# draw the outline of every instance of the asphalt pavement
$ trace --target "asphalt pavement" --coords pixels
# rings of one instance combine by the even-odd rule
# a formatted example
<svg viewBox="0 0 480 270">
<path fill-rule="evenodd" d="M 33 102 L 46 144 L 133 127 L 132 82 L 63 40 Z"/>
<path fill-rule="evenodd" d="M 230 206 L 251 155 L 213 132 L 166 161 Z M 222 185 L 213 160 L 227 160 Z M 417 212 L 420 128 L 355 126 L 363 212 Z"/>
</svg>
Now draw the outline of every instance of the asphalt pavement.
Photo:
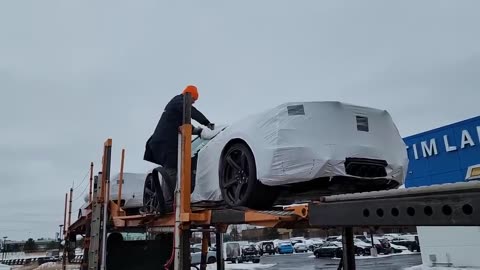
<svg viewBox="0 0 480 270">
<path fill-rule="evenodd" d="M 340 260 L 324 258 L 320 259 L 315 258 L 311 252 L 306 254 L 299 254 L 262 256 L 260 265 L 245 264 L 245 268 L 239 265 L 235 265 L 234 269 L 243 269 L 247 270 L 256 269 L 281 270 L 337 270 Z M 420 254 L 409 254 L 407 255 L 397 255 L 378 258 L 374 258 L 368 259 L 364 258 L 356 260 L 356 270 L 402 270 L 406 268 L 422 264 L 421 258 Z"/>
</svg>

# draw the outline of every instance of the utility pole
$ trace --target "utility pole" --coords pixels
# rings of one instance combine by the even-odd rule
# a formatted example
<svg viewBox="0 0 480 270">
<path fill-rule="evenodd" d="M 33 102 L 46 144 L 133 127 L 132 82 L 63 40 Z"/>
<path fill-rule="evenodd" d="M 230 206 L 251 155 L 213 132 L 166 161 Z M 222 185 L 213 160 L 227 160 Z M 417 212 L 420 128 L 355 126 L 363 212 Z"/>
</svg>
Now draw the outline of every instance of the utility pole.
<svg viewBox="0 0 480 270">
<path fill-rule="evenodd" d="M 92 202 L 93 182 L 93 172 L 94 164 L 95 163 L 91 162 L 90 166 L 90 170 L 89 187 L 89 198 L 88 202 L 90 203 Z"/>
</svg>

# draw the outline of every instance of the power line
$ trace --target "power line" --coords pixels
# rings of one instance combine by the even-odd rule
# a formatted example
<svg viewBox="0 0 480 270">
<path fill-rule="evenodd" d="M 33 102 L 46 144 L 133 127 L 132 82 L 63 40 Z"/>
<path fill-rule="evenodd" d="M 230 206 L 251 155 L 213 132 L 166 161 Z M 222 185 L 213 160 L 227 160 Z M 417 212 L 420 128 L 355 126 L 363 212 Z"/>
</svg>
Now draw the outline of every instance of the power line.
<svg viewBox="0 0 480 270">
<path fill-rule="evenodd" d="M 81 199 L 81 197 L 86 191 L 89 186 L 90 185 L 86 185 L 83 191 L 73 199 L 71 200 L 74 201 L 75 201 L 79 199 L 80 197 Z"/>
<path fill-rule="evenodd" d="M 82 185 L 85 181 L 89 173 L 90 169 L 88 169 L 80 184 L 73 188 L 74 190 Z"/>
</svg>

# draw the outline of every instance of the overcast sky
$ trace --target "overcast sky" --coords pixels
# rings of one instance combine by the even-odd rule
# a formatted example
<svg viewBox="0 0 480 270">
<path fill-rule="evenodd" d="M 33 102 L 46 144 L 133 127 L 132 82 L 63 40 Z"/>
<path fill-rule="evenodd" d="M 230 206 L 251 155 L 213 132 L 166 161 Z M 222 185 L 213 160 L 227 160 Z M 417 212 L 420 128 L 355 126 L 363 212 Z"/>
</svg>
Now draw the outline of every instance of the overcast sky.
<svg viewBox="0 0 480 270">
<path fill-rule="evenodd" d="M 112 136 L 114 145 L 114 170 L 118 168 L 121 148 L 127 148 L 126 171 L 145 172 L 152 165 L 142 160 L 145 141 L 153 130 L 167 102 L 188 84 L 198 85 L 200 98 L 196 105 L 214 123 L 228 123 L 248 114 L 288 101 L 337 100 L 385 109 L 391 113 L 403 136 L 409 135 L 478 115 L 480 76 L 480 1 L 283 1 L 279 0 L 247 1 L 10 1 L 0 1 L 0 235 L 15 239 L 53 237 L 62 222 L 64 194 L 73 183 L 79 186 L 92 160 L 98 167 L 104 139 Z M 86 186 L 86 181 L 75 190 L 74 198 L 79 196 Z M 82 199 L 81 195 L 74 205 L 74 221 Z"/>
</svg>

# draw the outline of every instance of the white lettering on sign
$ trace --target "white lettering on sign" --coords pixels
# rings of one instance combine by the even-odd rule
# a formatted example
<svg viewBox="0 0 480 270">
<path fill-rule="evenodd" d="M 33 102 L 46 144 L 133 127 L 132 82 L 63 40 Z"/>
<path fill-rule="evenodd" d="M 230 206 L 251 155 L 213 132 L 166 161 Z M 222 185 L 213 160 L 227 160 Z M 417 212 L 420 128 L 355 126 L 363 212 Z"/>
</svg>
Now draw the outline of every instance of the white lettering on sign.
<svg viewBox="0 0 480 270">
<path fill-rule="evenodd" d="M 467 144 L 471 146 L 475 146 L 475 143 L 474 143 L 472 138 L 468 130 L 463 130 L 462 133 L 461 148 L 463 149 L 465 148 Z"/>
<path fill-rule="evenodd" d="M 426 141 L 423 141 L 421 142 L 423 157 L 426 157 L 425 158 L 433 155 L 437 155 L 438 153 L 436 142 L 434 138 L 432 138 L 429 145 L 428 146 Z"/>
<path fill-rule="evenodd" d="M 416 158 L 418 160 L 419 159 L 418 154 L 417 147 L 416 149 L 416 144 L 413 144 L 413 148 L 415 160 Z"/>
<path fill-rule="evenodd" d="M 467 129 L 462 130 L 460 140 L 454 140 L 449 137 L 449 135 L 443 135 L 444 150 L 446 153 L 458 151 L 458 150 L 476 146 L 477 144 L 480 144 L 480 126 L 476 127 L 478 141 L 477 142 L 473 140 L 472 135 Z M 419 142 L 421 148 L 422 154 L 424 158 L 432 157 L 438 155 L 442 147 L 439 148 L 438 146 L 442 146 L 437 144 L 437 139 L 440 140 L 442 139 L 438 138 L 433 138 Z M 418 142 L 412 145 L 411 147 L 407 146 L 407 151 L 412 148 L 414 158 L 417 160 L 420 158 L 418 153 L 419 149 L 417 147 Z"/>
<path fill-rule="evenodd" d="M 448 139 L 448 135 L 445 135 L 443 136 L 444 140 L 445 148 L 447 152 L 449 152 L 456 151 L 457 149 L 457 147 L 455 146 L 450 146 L 449 143 Z"/>
</svg>

